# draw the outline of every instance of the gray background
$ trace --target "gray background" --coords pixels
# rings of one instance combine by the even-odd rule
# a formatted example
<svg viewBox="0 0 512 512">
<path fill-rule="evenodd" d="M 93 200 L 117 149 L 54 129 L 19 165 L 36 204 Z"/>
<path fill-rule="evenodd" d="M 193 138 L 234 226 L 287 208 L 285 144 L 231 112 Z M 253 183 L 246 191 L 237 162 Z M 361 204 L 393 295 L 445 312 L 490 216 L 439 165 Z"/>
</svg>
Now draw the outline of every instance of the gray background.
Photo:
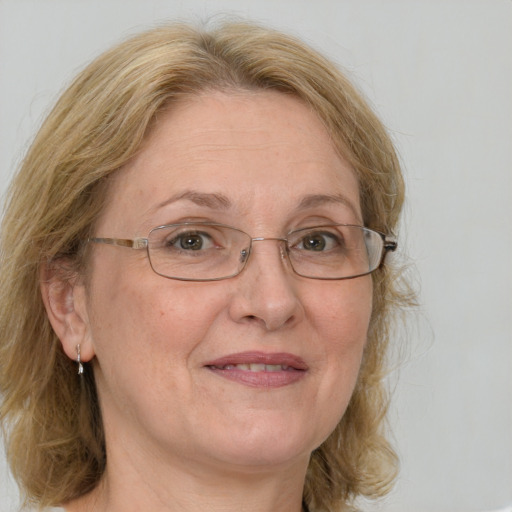
<svg viewBox="0 0 512 512">
<path fill-rule="evenodd" d="M 160 1 L 154 0 L 0 0 L 0 189 L 2 193 L 43 116 L 71 76 L 98 53 L 121 38 L 162 20 L 180 18 L 201 22 L 222 12 L 255 19 L 299 36 L 334 59 L 348 71 L 389 127 L 399 150 L 407 174 L 408 198 L 400 239 L 414 263 L 421 295 L 421 310 L 407 336 L 406 360 L 391 378 L 393 383 L 399 375 L 391 417 L 403 469 L 394 492 L 381 503 L 367 508 L 388 512 L 466 512 L 490 510 L 512 504 L 512 230 L 510 225 L 512 188 L 512 1 L 508 0 L 315 0 Z M 0 512 L 12 512 L 16 503 L 16 490 L 0 452 Z"/>
</svg>

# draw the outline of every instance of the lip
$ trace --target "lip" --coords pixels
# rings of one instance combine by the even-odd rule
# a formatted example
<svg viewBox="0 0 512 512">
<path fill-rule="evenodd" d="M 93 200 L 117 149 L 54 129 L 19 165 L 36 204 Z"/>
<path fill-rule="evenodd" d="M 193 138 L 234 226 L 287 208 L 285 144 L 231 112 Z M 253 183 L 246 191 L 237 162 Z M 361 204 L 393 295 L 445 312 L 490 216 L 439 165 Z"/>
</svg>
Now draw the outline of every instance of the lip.
<svg viewBox="0 0 512 512">
<path fill-rule="evenodd" d="M 286 386 L 294 383 L 302 379 L 306 375 L 308 367 L 304 360 L 297 355 L 285 353 L 243 352 L 231 354 L 208 362 L 203 366 L 220 377 L 252 387 L 271 388 L 276 388 Z M 275 367 L 268 371 L 264 369 L 255 371 L 238 368 L 237 365 L 250 365 L 252 364 L 270 366 Z M 281 366 L 283 369 L 275 369 L 276 366 Z"/>
</svg>

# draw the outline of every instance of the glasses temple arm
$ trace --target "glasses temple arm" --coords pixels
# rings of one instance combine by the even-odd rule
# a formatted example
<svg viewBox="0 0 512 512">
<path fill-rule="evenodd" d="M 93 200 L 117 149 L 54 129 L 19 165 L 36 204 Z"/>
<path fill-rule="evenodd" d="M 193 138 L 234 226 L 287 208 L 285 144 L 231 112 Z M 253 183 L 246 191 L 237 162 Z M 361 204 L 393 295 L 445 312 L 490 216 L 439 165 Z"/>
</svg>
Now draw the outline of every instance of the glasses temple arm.
<svg viewBox="0 0 512 512">
<path fill-rule="evenodd" d="M 148 244 L 148 240 L 145 238 L 128 239 L 108 238 L 89 238 L 88 242 L 96 243 L 100 243 L 117 246 L 127 247 L 135 249 L 139 249 L 146 248 Z"/>
</svg>

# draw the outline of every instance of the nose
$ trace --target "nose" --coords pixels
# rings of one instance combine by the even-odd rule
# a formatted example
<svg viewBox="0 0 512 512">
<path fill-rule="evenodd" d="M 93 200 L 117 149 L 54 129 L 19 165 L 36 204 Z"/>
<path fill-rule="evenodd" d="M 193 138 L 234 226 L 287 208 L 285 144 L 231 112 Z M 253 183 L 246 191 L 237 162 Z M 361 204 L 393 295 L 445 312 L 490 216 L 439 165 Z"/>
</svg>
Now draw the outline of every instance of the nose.
<svg viewBox="0 0 512 512">
<path fill-rule="evenodd" d="M 284 326 L 291 325 L 300 319 L 303 314 L 303 310 L 297 288 L 298 280 L 290 266 L 286 253 L 285 240 L 276 238 L 254 238 L 250 253 L 245 256 L 249 259 L 242 273 L 237 276 L 233 281 L 236 287 L 230 306 L 230 315 L 236 322 L 246 322 L 259 323 L 266 331 L 274 331 Z"/>
</svg>

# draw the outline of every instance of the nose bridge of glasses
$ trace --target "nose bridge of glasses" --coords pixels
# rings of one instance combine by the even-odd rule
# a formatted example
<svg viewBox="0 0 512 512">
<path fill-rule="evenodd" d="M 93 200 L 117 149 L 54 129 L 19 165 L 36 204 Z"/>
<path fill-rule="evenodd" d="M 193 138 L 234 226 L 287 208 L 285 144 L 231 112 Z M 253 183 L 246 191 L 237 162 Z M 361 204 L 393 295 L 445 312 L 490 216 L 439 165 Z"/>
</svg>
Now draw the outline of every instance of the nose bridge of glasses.
<svg viewBox="0 0 512 512">
<path fill-rule="evenodd" d="M 276 237 L 257 237 L 250 239 L 254 242 L 255 241 L 278 241 L 285 242 L 285 244 L 288 240 L 286 238 Z"/>
<path fill-rule="evenodd" d="M 285 259 L 287 254 L 286 245 L 288 241 L 286 238 L 274 237 L 254 237 L 256 238 L 251 238 L 251 242 L 250 247 L 241 251 L 240 256 L 240 262 L 246 264 L 249 257 L 252 253 L 253 243 L 255 242 L 268 241 L 273 241 L 282 242 L 280 250 L 281 259 Z"/>
</svg>

